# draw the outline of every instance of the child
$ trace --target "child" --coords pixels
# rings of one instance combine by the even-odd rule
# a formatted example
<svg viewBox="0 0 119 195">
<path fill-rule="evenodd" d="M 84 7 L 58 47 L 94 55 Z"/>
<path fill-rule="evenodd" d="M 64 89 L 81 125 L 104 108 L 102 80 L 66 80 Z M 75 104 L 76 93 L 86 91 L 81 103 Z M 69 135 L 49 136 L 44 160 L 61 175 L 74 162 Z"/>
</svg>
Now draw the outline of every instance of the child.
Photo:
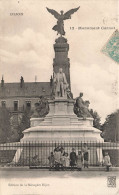
<svg viewBox="0 0 119 195">
<path fill-rule="evenodd" d="M 65 167 L 65 155 L 62 155 L 61 153 L 61 167 L 63 171 Z"/>
<path fill-rule="evenodd" d="M 76 155 L 75 150 L 76 149 L 72 148 L 72 152 L 70 154 L 70 162 L 71 170 L 74 170 L 74 166 L 76 165 Z"/>
<path fill-rule="evenodd" d="M 109 170 L 110 165 L 111 167 L 110 156 L 108 154 L 108 152 L 105 152 L 104 163 L 104 165 L 106 166 L 106 170 L 108 173 Z"/>
<path fill-rule="evenodd" d="M 83 158 L 82 160 L 82 155 L 81 151 L 78 151 L 77 160 L 77 165 L 78 171 L 81 171 L 82 169 L 82 164 Z"/>
<path fill-rule="evenodd" d="M 52 151 L 49 157 L 48 157 L 50 169 L 49 169 L 50 171 L 53 167 L 54 169 L 54 156 Z"/>
<path fill-rule="evenodd" d="M 70 162 L 69 164 L 70 160 L 68 154 L 69 153 L 65 153 L 64 158 L 64 166 L 66 171 L 68 166 L 69 167 Z"/>
</svg>

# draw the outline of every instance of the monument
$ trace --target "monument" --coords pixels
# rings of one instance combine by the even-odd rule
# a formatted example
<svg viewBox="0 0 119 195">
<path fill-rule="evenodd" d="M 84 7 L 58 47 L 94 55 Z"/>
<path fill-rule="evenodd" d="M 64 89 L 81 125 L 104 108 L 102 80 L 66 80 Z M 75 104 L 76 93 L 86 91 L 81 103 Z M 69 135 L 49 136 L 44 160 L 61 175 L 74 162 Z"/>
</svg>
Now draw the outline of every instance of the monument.
<svg viewBox="0 0 119 195">
<path fill-rule="evenodd" d="M 65 33 L 64 28 L 64 20 L 72 18 L 70 16 L 80 8 L 79 8 L 72 9 L 65 13 L 64 14 L 62 10 L 60 14 L 54 10 L 47 8 L 48 12 L 50 12 L 57 20 L 57 24 L 53 28 L 53 30 L 57 31 L 57 35 L 60 34 L 60 36 L 55 40 L 54 49 L 55 53 L 55 57 L 53 60 L 53 88 L 51 96 L 52 97 L 48 102 L 49 106 L 46 105 L 44 116 L 42 116 L 38 113 L 40 108 L 36 103 L 36 109 L 35 113 L 30 120 L 32 126 L 24 131 L 23 130 L 24 137 L 20 140 L 26 142 L 26 141 L 30 142 L 50 141 L 54 142 L 61 141 L 69 142 L 70 141 L 83 141 L 81 142 L 90 141 L 99 141 L 104 142 L 100 135 L 101 131 L 93 127 L 93 119 L 88 109 L 89 101 L 84 101 L 82 98 L 83 94 L 81 93 L 79 97 L 75 101 L 71 92 L 70 73 L 70 61 L 68 57 L 69 45 L 66 38 L 64 38 Z M 78 116 L 73 112 L 78 111 Z"/>
</svg>

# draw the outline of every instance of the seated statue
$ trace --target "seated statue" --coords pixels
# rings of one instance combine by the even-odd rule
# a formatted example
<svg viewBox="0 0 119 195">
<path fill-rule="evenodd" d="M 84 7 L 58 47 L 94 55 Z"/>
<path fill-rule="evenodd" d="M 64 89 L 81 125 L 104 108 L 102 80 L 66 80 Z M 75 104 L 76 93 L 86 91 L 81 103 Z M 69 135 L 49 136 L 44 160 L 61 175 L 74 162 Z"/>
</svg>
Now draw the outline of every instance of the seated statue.
<svg viewBox="0 0 119 195">
<path fill-rule="evenodd" d="M 76 102 L 74 106 L 74 113 L 79 117 L 83 117 L 84 119 L 87 118 L 92 118 L 92 115 L 90 113 L 88 107 L 89 109 L 89 106 L 90 102 L 88 101 L 83 101 L 82 96 L 83 98 L 83 93 L 80 93 L 79 97 L 76 98 Z"/>
<path fill-rule="evenodd" d="M 39 102 L 35 103 L 35 107 L 34 112 L 32 116 L 33 118 L 44 117 L 48 114 L 49 110 L 49 108 L 48 101 L 42 96 L 40 96 L 40 98 Z"/>
<path fill-rule="evenodd" d="M 62 68 L 60 68 L 58 73 L 54 75 L 54 83 L 55 97 L 66 97 L 66 92 L 68 85 L 66 78 L 65 73 L 64 74 Z"/>
</svg>

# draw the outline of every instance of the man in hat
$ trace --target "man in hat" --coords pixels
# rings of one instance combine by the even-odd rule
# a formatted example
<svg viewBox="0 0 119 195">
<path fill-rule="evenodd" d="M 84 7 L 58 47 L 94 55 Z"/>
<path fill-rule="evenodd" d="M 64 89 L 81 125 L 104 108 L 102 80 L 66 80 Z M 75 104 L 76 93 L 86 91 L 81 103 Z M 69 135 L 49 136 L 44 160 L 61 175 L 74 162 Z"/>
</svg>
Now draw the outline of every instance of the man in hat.
<svg viewBox="0 0 119 195">
<path fill-rule="evenodd" d="M 76 153 L 74 148 L 72 148 L 72 152 L 70 154 L 70 162 L 71 170 L 74 170 L 74 166 L 76 165 Z"/>
</svg>

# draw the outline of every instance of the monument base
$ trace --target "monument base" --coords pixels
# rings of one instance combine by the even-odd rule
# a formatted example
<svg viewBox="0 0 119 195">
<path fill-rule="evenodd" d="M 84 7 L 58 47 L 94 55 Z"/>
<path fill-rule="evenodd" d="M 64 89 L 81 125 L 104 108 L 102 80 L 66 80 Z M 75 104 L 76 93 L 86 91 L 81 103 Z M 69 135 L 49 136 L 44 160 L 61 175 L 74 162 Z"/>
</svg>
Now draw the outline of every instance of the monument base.
<svg viewBox="0 0 119 195">
<path fill-rule="evenodd" d="M 90 141 L 99 141 L 103 142 L 103 140 L 100 136 L 101 131 L 93 127 L 93 118 L 87 118 L 84 120 L 83 118 L 79 118 L 74 114 L 73 110 L 74 104 L 74 100 L 71 99 L 57 98 L 53 100 L 49 100 L 49 106 L 50 110 L 48 115 L 44 118 L 31 118 L 30 123 L 31 121 L 31 126 L 30 128 L 23 131 L 24 135 L 24 136 L 21 140 L 21 142 L 30 141 L 50 141 L 54 142 L 59 141 L 63 141 L 67 142 L 72 141 L 81 141 L 85 142 Z"/>
</svg>

